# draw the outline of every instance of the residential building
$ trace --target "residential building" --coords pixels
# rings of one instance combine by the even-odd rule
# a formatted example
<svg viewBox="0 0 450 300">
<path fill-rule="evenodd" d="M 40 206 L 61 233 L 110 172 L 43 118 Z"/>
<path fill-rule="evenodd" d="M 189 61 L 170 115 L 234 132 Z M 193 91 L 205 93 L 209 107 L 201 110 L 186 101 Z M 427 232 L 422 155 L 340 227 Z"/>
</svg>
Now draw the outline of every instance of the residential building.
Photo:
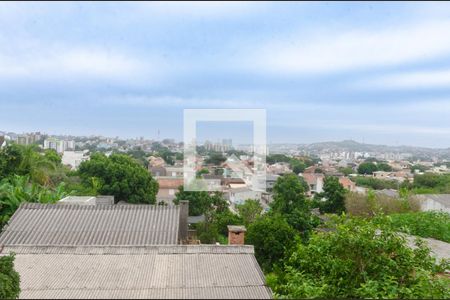
<svg viewBox="0 0 450 300">
<path fill-rule="evenodd" d="M 356 191 L 356 184 L 347 177 L 343 176 L 341 176 L 337 178 L 339 178 L 339 182 L 343 187 L 349 191 L 354 192 Z"/>
<path fill-rule="evenodd" d="M 245 229 L 239 226 L 229 226 L 229 245 L 180 245 L 188 238 L 188 202 L 181 202 L 180 206 L 126 205 L 106 205 L 102 202 L 93 204 L 91 199 L 73 199 L 64 204 L 44 204 L 30 203 L 22 204 L 13 216 L 0 237 L 0 256 L 15 253 L 15 268 L 21 277 L 21 292 L 19 298 L 46 299 L 64 298 L 113 299 L 131 298 L 170 299 L 202 298 L 209 299 L 268 299 L 272 297 L 271 290 L 266 285 L 264 276 L 255 258 L 253 246 L 244 245 Z"/>
<path fill-rule="evenodd" d="M 182 177 L 160 176 L 155 178 L 159 184 L 159 188 L 158 193 L 156 197 L 158 202 L 162 201 L 163 202 L 168 204 L 172 204 L 172 202 L 176 197 L 175 195 L 178 190 L 178 188 L 184 184 L 184 178 Z"/>
<path fill-rule="evenodd" d="M 325 177 L 324 174 L 318 173 L 305 173 L 298 175 L 301 176 L 305 180 L 309 187 L 309 191 L 306 193 L 310 196 L 314 195 L 314 194 L 323 192 L 324 180 Z"/>
<path fill-rule="evenodd" d="M 62 157 L 61 161 L 63 165 L 65 165 L 70 166 L 72 170 L 76 170 L 83 161 L 85 161 L 89 160 L 89 155 L 87 150 L 83 151 L 64 151 Z"/>
<path fill-rule="evenodd" d="M 44 146 L 43 144 L 44 149 L 52 149 L 56 151 L 58 153 L 62 153 L 67 150 L 74 150 L 75 148 L 75 142 L 70 140 L 61 140 L 54 138 L 44 139 Z"/>
<path fill-rule="evenodd" d="M 225 197 L 233 206 L 237 204 L 242 204 L 248 199 L 253 199 L 257 200 L 261 202 L 262 195 L 262 191 L 255 191 L 247 187 L 240 187 L 236 188 L 231 188 L 226 191 L 225 196 Z"/>
</svg>

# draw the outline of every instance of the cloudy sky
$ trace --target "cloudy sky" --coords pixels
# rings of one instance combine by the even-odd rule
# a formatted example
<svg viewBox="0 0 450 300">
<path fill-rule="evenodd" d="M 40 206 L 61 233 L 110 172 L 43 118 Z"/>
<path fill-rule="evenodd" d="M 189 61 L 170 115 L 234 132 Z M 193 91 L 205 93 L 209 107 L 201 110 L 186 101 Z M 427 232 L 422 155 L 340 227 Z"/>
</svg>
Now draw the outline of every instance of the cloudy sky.
<svg viewBox="0 0 450 300">
<path fill-rule="evenodd" d="M 161 136 L 180 140 L 183 135 L 183 108 L 265 108 L 267 112 L 268 141 L 305 143 L 330 140 L 353 139 L 360 142 L 395 145 L 403 144 L 436 147 L 450 147 L 450 3 L 326 3 L 248 3 L 242 2 L 220 3 L 17 3 L 0 2 L 0 130 L 22 132 L 38 130 L 56 134 L 100 134 L 112 136 L 156 138 L 159 130 Z M 221 139 L 218 126 L 211 126 Z"/>
</svg>

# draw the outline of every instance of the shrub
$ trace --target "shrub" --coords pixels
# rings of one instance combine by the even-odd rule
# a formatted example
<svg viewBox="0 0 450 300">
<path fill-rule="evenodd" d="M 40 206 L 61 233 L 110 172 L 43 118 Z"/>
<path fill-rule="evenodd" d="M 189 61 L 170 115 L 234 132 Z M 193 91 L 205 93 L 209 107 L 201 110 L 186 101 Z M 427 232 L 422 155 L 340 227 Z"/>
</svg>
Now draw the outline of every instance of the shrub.
<svg viewBox="0 0 450 300">
<path fill-rule="evenodd" d="M 371 177 L 358 176 L 353 179 L 355 181 L 356 185 L 369 188 L 376 190 L 389 189 L 394 189 L 398 188 L 398 182 L 391 180 L 387 180 L 379 179 Z"/>
<path fill-rule="evenodd" d="M 270 282 L 274 291 L 279 298 L 386 298 L 450 298 L 450 288 L 448 279 L 440 278 L 439 274 L 449 267 L 448 262 L 437 263 L 435 259 L 430 254 L 430 250 L 420 241 L 416 241 L 417 248 L 413 249 L 409 247 L 405 238 L 392 229 L 386 219 L 377 218 L 370 221 L 359 218 L 349 218 L 345 216 L 335 217 L 328 225 L 331 231 L 314 233 L 307 245 L 299 243 L 289 258 L 285 262 L 284 268 L 278 272 L 276 278 L 270 276 Z"/>
<path fill-rule="evenodd" d="M 380 194 L 375 194 L 373 191 L 369 191 L 367 195 L 359 193 L 346 193 L 345 206 L 347 211 L 350 215 L 357 216 L 363 216 L 367 217 L 372 216 L 378 213 L 390 214 L 397 213 L 401 213 L 419 211 L 420 209 L 420 201 L 412 195 L 406 195 L 403 197 L 395 198 Z"/>
<path fill-rule="evenodd" d="M 444 241 L 450 243 L 450 213 L 429 211 L 430 212 L 421 212 L 398 214 L 391 215 L 393 227 L 398 230 L 406 232 L 410 234 L 426 238 L 432 238 Z"/>
<path fill-rule="evenodd" d="M 0 257 L 0 299 L 15 299 L 19 297 L 20 291 L 20 276 L 17 271 L 14 270 L 14 256 L 15 255 L 11 254 L 7 256 Z"/>
</svg>

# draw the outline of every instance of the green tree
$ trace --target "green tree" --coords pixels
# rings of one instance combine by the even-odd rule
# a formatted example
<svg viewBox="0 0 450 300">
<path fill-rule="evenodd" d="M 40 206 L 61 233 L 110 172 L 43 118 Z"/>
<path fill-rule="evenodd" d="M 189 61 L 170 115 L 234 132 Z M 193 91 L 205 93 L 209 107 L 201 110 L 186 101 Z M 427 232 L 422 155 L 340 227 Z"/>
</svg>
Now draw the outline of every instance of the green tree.
<svg viewBox="0 0 450 300">
<path fill-rule="evenodd" d="M 342 184 L 340 183 L 338 178 L 331 176 L 327 176 L 324 181 L 323 192 L 315 195 L 318 199 L 325 200 L 320 202 L 319 208 L 322 213 L 335 213 L 339 214 L 345 211 L 345 199 L 346 191 Z"/>
<path fill-rule="evenodd" d="M 13 175 L 29 175 L 32 180 L 42 185 L 52 185 L 50 178 L 50 173 L 56 170 L 58 164 L 53 160 L 57 160 L 51 155 L 43 155 L 39 152 L 39 148 L 35 145 L 24 146 L 16 144 L 12 144 L 0 151 L 0 164 L 1 172 L 0 179 Z"/>
<path fill-rule="evenodd" d="M 290 162 L 291 167 L 293 172 L 298 175 L 298 174 L 303 172 L 305 170 L 306 166 L 307 165 L 303 162 L 295 159 L 292 159 Z"/>
<path fill-rule="evenodd" d="M 377 170 L 380 171 L 390 172 L 393 171 L 392 167 L 386 163 L 378 163 L 377 166 Z"/>
<path fill-rule="evenodd" d="M 358 167 L 358 172 L 359 174 L 370 175 L 374 173 L 372 172 L 378 171 L 377 165 L 375 163 L 371 162 L 362 162 Z"/>
<path fill-rule="evenodd" d="M 215 152 L 211 152 L 209 155 L 209 156 L 205 161 L 206 164 L 210 164 L 218 166 L 222 163 L 226 161 L 226 159 L 221 153 Z"/>
<path fill-rule="evenodd" d="M 297 232 L 288 223 L 281 215 L 264 215 L 249 225 L 247 229 L 246 240 L 246 244 L 250 244 L 254 246 L 256 258 L 264 271 L 269 272 L 273 270 L 275 266 L 280 263 L 284 256 L 292 247 L 295 243 L 298 236 Z"/>
<path fill-rule="evenodd" d="M 347 176 L 354 173 L 354 170 L 350 167 L 340 167 L 342 168 L 338 168 L 338 171 L 342 173 L 346 176 Z"/>
<path fill-rule="evenodd" d="M 126 201 L 130 203 L 136 203 L 155 204 L 156 200 L 156 196 L 158 189 L 158 183 L 152 177 L 146 169 L 129 156 L 121 154 L 113 154 L 109 157 L 100 153 L 96 153 L 92 155 L 90 160 L 82 162 L 79 167 L 79 174 L 83 182 L 86 187 L 92 187 L 92 178 L 96 178 L 101 186 L 99 193 L 107 195 L 114 195 L 116 201 Z"/>
<path fill-rule="evenodd" d="M 18 299 L 20 292 L 20 276 L 18 272 L 14 268 L 14 258 L 15 260 L 14 254 L 8 254 L 10 255 L 0 257 L 0 299 Z"/>
<path fill-rule="evenodd" d="M 0 181 L 0 229 L 4 226 L 22 203 L 26 202 L 43 203 L 54 203 L 70 194 L 70 193 L 66 191 L 65 184 L 61 183 L 55 188 L 45 187 L 41 186 L 30 180 L 29 176 L 21 176 L 15 175 L 11 177 Z"/>
<path fill-rule="evenodd" d="M 288 214 L 297 208 L 301 208 L 302 209 L 307 207 L 305 195 L 305 190 L 303 185 L 298 176 L 294 174 L 285 174 L 284 176 L 280 176 L 277 180 L 273 188 L 273 201 L 271 204 L 271 209 L 279 213 L 284 214 Z"/>
<path fill-rule="evenodd" d="M 213 199 L 208 192 L 204 191 L 185 191 L 184 186 L 180 186 L 177 193 L 175 194 L 176 198 L 172 201 L 178 205 L 181 200 L 189 200 L 189 216 L 197 216 L 205 214 L 209 210 L 213 204 Z"/>
<path fill-rule="evenodd" d="M 319 219 L 310 213 L 310 205 L 305 196 L 305 182 L 300 179 L 300 177 L 294 174 L 286 174 L 278 178 L 273 189 L 273 200 L 270 205 L 271 213 L 279 214 L 283 216 L 292 227 L 301 232 L 304 239 L 308 237 L 310 230 L 319 224 Z"/>
<path fill-rule="evenodd" d="M 411 248 L 404 237 L 393 230 L 386 219 L 368 220 L 340 216 L 334 219 L 328 226 L 331 230 L 324 232 L 314 232 L 307 245 L 299 243 L 286 262 L 283 269 L 271 280 L 272 288 L 279 298 L 375 298 L 379 299 L 418 298 L 450 298 L 450 287 L 448 280 L 435 275 L 449 267 L 448 262 L 437 263 L 435 259 L 430 255 L 430 250 L 421 242 L 417 240 L 415 249 Z"/>
<path fill-rule="evenodd" d="M 261 214 L 263 210 L 263 208 L 258 200 L 251 199 L 247 199 L 243 204 L 236 205 L 239 214 L 243 220 L 244 225 L 247 226 L 255 221 Z"/>
<path fill-rule="evenodd" d="M 62 164 L 61 163 L 61 156 L 53 149 L 46 149 L 44 152 L 44 156 L 48 161 L 52 162 L 56 165 Z"/>
</svg>

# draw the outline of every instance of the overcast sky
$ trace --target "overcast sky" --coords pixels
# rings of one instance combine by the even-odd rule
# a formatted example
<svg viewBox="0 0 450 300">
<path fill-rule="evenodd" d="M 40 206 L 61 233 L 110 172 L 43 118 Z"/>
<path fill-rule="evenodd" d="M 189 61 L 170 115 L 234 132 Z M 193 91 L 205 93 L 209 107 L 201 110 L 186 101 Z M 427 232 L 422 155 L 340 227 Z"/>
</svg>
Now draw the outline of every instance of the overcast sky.
<svg viewBox="0 0 450 300">
<path fill-rule="evenodd" d="M 156 138 L 159 130 L 161 138 L 181 139 L 183 135 L 182 122 L 184 108 L 265 108 L 267 113 L 268 141 L 305 143 L 330 140 L 353 139 L 360 142 L 396 145 L 400 144 L 450 148 L 450 3 L 296 3 L 290 2 L 234 3 L 10 3 L 0 2 L 0 129 L 21 132 L 38 130 L 56 134 L 100 134 L 112 136 Z M 229 137 L 218 135 L 216 140 Z"/>
</svg>

